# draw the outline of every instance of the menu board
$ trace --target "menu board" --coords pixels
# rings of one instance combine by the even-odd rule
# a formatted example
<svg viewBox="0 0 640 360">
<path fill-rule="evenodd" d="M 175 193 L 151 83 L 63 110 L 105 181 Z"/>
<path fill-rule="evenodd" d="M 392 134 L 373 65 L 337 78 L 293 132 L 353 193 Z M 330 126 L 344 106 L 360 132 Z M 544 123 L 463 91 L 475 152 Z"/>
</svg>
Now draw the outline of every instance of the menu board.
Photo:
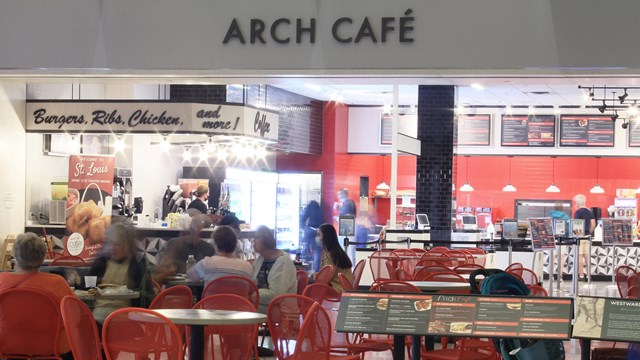
<svg viewBox="0 0 640 360">
<path fill-rule="evenodd" d="M 343 294 L 335 328 L 340 332 L 359 332 L 379 334 L 414 335 L 489 337 L 523 337 L 535 339 L 569 339 L 573 304 L 572 299 L 556 298 L 508 297 L 465 295 L 440 295 L 369 293 L 365 292 L 349 292 Z"/>
<path fill-rule="evenodd" d="M 553 218 L 529 218 L 532 240 L 532 248 L 535 252 L 537 250 L 548 249 L 555 249 L 555 240 L 553 230 Z"/>
<path fill-rule="evenodd" d="M 610 116 L 571 115 L 564 115 L 560 117 L 560 146 L 577 146 L 600 147 L 613 147 L 615 142 L 615 123 Z"/>
<path fill-rule="evenodd" d="M 504 221 L 503 224 L 502 235 L 503 233 L 503 238 L 506 239 L 510 240 L 519 239 L 519 235 L 518 222 L 516 221 Z"/>
<path fill-rule="evenodd" d="M 555 115 L 503 115 L 502 120 L 502 125 L 501 146 L 518 146 L 541 147 L 551 147 L 555 146 Z"/>
<path fill-rule="evenodd" d="M 471 114 L 467 115 L 457 115 L 457 144 L 465 146 L 490 146 L 491 132 L 491 116 L 487 114 Z"/>
<path fill-rule="evenodd" d="M 636 342 L 640 339 L 640 328 L 637 323 L 640 323 L 640 300 L 613 298 L 577 297 L 577 304 L 576 317 L 572 336 L 578 338 L 598 339 L 615 341 Z"/>
<path fill-rule="evenodd" d="M 629 132 L 628 142 L 628 146 L 631 147 L 640 147 L 640 128 L 640 124 L 637 118 L 633 118 L 629 120 L 628 134 Z"/>
<path fill-rule="evenodd" d="M 620 246 L 629 246 L 633 245 L 633 221 L 628 219 L 615 219 L 608 218 L 602 219 L 603 233 L 603 245 Z"/>
</svg>

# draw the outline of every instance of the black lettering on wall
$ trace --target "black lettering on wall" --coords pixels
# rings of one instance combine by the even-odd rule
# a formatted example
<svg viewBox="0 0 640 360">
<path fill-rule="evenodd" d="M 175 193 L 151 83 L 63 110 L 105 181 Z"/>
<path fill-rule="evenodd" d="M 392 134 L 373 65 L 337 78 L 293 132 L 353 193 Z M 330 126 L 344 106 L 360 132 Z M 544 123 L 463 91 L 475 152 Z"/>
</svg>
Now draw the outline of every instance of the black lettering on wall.
<svg viewBox="0 0 640 360">
<path fill-rule="evenodd" d="M 282 24 L 290 25 L 291 21 L 289 19 L 283 18 L 279 18 L 281 19 L 278 19 L 271 25 L 270 30 L 270 34 L 272 39 L 277 43 L 282 44 L 286 44 L 290 42 L 290 37 L 280 38 L 278 35 L 278 30 L 277 32 L 278 27 Z"/>
<path fill-rule="evenodd" d="M 413 13 L 411 9 L 407 9 L 404 14 L 405 16 L 400 18 L 399 23 L 400 21 L 399 42 L 402 43 L 413 43 L 414 41 L 413 37 L 410 37 L 410 33 L 414 31 L 413 23 L 415 19 L 413 16 L 409 16 Z"/>
<path fill-rule="evenodd" d="M 251 44 L 255 44 L 257 40 L 258 41 L 263 44 L 267 44 L 263 37 L 262 33 L 264 32 L 265 28 L 265 24 L 262 20 L 258 19 L 251 19 L 250 42 Z"/>
<path fill-rule="evenodd" d="M 368 19 L 368 17 L 365 17 L 357 34 L 354 43 L 358 43 L 365 37 L 369 37 L 373 43 L 378 43 L 371 25 Z"/>
<path fill-rule="evenodd" d="M 310 25 L 308 27 L 304 27 L 303 24 L 302 19 L 298 18 L 296 21 L 296 43 L 302 43 L 302 37 L 304 33 L 308 33 L 310 39 L 309 43 L 313 44 L 315 43 L 316 27 L 316 19 L 311 17 L 310 21 Z"/>
<path fill-rule="evenodd" d="M 239 25 L 236 19 L 234 18 L 228 29 L 222 44 L 226 44 L 230 41 L 234 39 L 237 39 L 241 44 L 245 44 L 246 42 Z"/>
<path fill-rule="evenodd" d="M 353 24 L 353 20 L 347 17 L 343 17 L 335 21 L 332 27 L 332 32 L 333 38 L 337 41 L 341 43 L 348 43 L 352 42 L 352 38 L 351 36 L 347 37 L 344 37 L 340 36 L 339 29 L 343 23 Z"/>
</svg>

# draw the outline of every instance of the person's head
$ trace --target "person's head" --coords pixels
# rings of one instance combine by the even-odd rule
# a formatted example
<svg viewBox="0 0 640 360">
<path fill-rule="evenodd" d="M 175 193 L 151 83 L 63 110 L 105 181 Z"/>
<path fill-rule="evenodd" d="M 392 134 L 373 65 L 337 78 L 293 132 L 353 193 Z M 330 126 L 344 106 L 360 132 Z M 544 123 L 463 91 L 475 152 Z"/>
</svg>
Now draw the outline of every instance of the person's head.
<svg viewBox="0 0 640 360">
<path fill-rule="evenodd" d="M 204 200 L 208 198 L 209 193 L 209 189 L 207 185 L 199 185 L 196 190 L 195 193 L 196 197 L 200 198 Z"/>
<path fill-rule="evenodd" d="M 196 243 L 201 240 L 200 238 L 200 234 L 203 228 L 210 226 L 210 222 L 208 217 L 203 214 L 197 214 L 191 218 L 191 222 L 189 224 L 189 235 L 184 238 L 191 243 Z"/>
<path fill-rule="evenodd" d="M 223 217 L 219 225 L 231 227 L 235 232 L 238 238 L 240 237 L 241 232 L 240 225 L 246 223 L 243 221 L 238 219 L 235 215 L 231 214 L 228 214 Z"/>
<path fill-rule="evenodd" d="M 17 236 L 14 246 L 14 258 L 15 256 L 17 266 L 24 271 L 34 271 L 39 269 L 45 258 L 47 251 L 47 246 L 42 239 L 32 232 L 28 232 Z"/>
<path fill-rule="evenodd" d="M 349 196 L 348 189 L 345 188 L 338 191 L 337 196 L 340 201 L 344 201 L 344 200 L 348 199 Z"/>
<path fill-rule="evenodd" d="M 554 210 L 561 211 L 565 210 L 564 209 L 564 207 L 562 203 L 555 203 L 554 208 Z"/>
<path fill-rule="evenodd" d="M 577 209 L 578 208 L 586 207 L 586 196 L 581 194 L 577 194 L 579 195 L 574 196 L 573 200 Z"/>
<path fill-rule="evenodd" d="M 133 258 L 135 255 L 135 250 L 136 232 L 134 227 L 128 223 L 112 223 L 107 229 L 105 233 L 105 238 L 103 246 L 103 253 L 109 257 L 110 259 L 118 262 Z"/>
<path fill-rule="evenodd" d="M 334 263 L 340 268 L 352 268 L 352 263 L 348 256 L 340 246 L 336 230 L 331 224 L 323 224 L 317 229 L 316 242 L 324 248 L 330 255 Z"/>
<path fill-rule="evenodd" d="M 235 251 L 237 244 L 238 239 L 236 233 L 231 227 L 227 226 L 219 226 L 212 232 L 212 239 L 217 253 L 226 254 L 231 254 Z"/>
<path fill-rule="evenodd" d="M 255 235 L 254 242 L 254 249 L 257 253 L 262 254 L 272 251 L 277 249 L 277 244 L 272 230 L 266 226 L 262 225 L 257 228 Z"/>
</svg>

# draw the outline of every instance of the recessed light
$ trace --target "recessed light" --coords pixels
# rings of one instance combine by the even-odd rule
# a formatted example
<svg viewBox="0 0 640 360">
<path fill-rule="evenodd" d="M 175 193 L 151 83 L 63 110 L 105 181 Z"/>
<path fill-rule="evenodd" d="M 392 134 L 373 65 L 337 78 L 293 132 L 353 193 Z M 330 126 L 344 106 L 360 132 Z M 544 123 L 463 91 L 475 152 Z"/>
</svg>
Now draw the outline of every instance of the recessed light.
<svg viewBox="0 0 640 360">
<path fill-rule="evenodd" d="M 485 87 L 478 83 L 473 83 L 469 85 L 471 86 L 471 87 L 476 90 L 485 90 Z"/>
</svg>

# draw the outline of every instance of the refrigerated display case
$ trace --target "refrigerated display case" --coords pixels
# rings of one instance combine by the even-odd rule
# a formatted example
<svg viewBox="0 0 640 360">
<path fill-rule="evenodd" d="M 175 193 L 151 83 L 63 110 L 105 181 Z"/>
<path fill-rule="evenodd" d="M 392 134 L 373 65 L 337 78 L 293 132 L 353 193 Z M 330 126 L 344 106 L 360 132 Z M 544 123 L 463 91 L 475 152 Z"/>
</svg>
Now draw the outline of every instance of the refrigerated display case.
<svg viewBox="0 0 640 360">
<path fill-rule="evenodd" d="M 276 194 L 276 183 L 266 182 L 254 182 L 251 183 L 251 210 L 250 223 L 254 228 L 263 224 L 273 230 L 276 226 L 276 203 L 277 199 Z"/>
<path fill-rule="evenodd" d="M 281 184 L 277 184 L 276 221 L 276 237 L 279 248 L 298 249 L 300 233 L 299 228 L 300 204 L 300 186 Z"/>
<path fill-rule="evenodd" d="M 229 211 L 235 213 L 238 218 L 245 221 L 249 221 L 250 217 L 251 201 L 251 182 L 238 180 L 228 179 L 221 186 L 226 187 L 229 192 Z"/>
</svg>

